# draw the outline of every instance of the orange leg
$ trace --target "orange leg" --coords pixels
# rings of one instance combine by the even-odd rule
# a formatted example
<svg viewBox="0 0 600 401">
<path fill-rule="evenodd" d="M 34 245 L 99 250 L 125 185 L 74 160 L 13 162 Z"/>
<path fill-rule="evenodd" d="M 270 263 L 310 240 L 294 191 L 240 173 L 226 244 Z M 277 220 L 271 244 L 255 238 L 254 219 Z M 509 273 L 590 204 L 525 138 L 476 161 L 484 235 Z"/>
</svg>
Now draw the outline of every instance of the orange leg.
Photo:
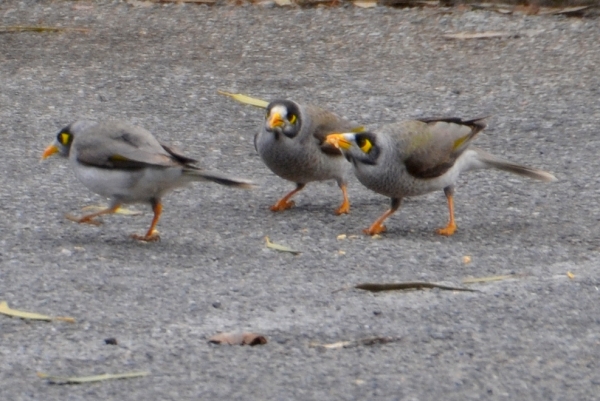
<svg viewBox="0 0 600 401">
<path fill-rule="evenodd" d="M 301 183 L 297 183 L 296 188 L 287 194 L 276 203 L 270 207 L 270 210 L 275 212 L 279 211 L 283 211 L 291 208 L 295 205 L 295 201 L 289 201 L 290 198 L 295 194 L 300 191 L 304 188 L 306 184 Z"/>
<path fill-rule="evenodd" d="M 342 184 L 341 183 L 340 188 L 342 190 L 343 196 L 343 202 L 341 206 L 335 211 L 336 215 L 347 214 L 349 213 L 350 209 L 350 205 L 347 193 L 347 188 L 346 184 Z"/>
<path fill-rule="evenodd" d="M 95 217 L 106 214 L 112 214 L 116 212 L 119 208 L 121 204 L 116 204 L 108 208 L 95 213 L 89 214 L 79 218 L 73 216 L 68 214 L 64 216 L 69 220 L 79 223 L 85 223 L 94 225 L 98 226 L 102 224 L 100 221 L 95 220 Z"/>
<path fill-rule="evenodd" d="M 391 206 L 389 210 L 388 210 L 382 215 L 368 228 L 363 230 L 364 233 L 368 235 L 373 235 L 381 233 L 386 231 L 386 227 L 382 223 L 400 207 L 401 202 L 401 198 L 391 198 Z"/>
<path fill-rule="evenodd" d="M 160 237 L 158 233 L 155 228 L 160 218 L 162 211 L 162 204 L 158 201 L 154 201 L 152 204 L 154 215 L 150 228 L 144 236 L 141 236 L 136 234 L 132 234 L 131 237 L 135 239 L 148 242 L 159 241 Z"/>
<path fill-rule="evenodd" d="M 444 191 L 447 198 L 449 213 L 449 221 L 446 227 L 437 229 L 436 233 L 440 235 L 449 236 L 453 235 L 456 232 L 457 228 L 454 217 L 453 189 L 452 187 L 445 187 Z"/>
</svg>

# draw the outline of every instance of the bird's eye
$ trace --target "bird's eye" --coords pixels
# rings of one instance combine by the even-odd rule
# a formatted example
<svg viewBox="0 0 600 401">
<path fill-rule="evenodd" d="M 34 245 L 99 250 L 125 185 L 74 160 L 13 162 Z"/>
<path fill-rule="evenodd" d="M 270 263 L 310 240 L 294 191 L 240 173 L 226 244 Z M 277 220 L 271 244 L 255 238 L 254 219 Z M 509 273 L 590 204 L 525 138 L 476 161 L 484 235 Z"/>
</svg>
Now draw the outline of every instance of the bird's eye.
<svg viewBox="0 0 600 401">
<path fill-rule="evenodd" d="M 366 138 L 362 137 L 361 138 L 357 138 L 357 144 L 361 150 L 365 153 L 369 153 L 372 147 L 372 144 L 370 140 Z"/>
<path fill-rule="evenodd" d="M 290 124 L 294 124 L 297 120 L 297 119 L 296 115 L 291 115 L 291 117 L 289 119 Z"/>
<path fill-rule="evenodd" d="M 71 134 L 70 134 L 66 132 L 62 132 L 58 134 L 58 142 L 64 146 L 66 146 L 70 143 L 71 139 Z"/>
</svg>

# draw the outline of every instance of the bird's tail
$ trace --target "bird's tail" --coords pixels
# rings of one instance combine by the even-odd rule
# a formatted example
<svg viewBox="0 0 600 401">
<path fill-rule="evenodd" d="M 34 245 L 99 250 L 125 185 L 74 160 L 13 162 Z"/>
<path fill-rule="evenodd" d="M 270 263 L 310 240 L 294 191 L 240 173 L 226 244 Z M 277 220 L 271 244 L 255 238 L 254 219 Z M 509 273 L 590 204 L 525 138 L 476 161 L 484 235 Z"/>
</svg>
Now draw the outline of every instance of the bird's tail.
<svg viewBox="0 0 600 401">
<path fill-rule="evenodd" d="M 246 189 L 252 189 L 256 185 L 251 181 L 235 177 L 216 171 L 210 171 L 189 167 L 184 170 L 184 174 L 192 180 L 197 181 L 211 181 L 222 185 L 241 188 Z"/>
<path fill-rule="evenodd" d="M 538 169 L 514 163 L 498 157 L 479 149 L 472 147 L 470 149 L 477 151 L 477 160 L 481 163 L 483 168 L 494 168 L 515 174 L 547 182 L 556 181 L 557 179 L 554 175 L 548 172 Z"/>
</svg>

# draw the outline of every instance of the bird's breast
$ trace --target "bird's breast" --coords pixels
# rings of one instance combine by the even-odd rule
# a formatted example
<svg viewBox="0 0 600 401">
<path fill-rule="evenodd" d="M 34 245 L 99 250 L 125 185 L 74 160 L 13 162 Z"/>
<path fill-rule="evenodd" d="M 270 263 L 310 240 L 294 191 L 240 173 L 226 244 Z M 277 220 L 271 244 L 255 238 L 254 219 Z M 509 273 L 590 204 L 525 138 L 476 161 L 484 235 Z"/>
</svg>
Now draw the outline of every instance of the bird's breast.
<svg viewBox="0 0 600 401">
<path fill-rule="evenodd" d="M 257 137 L 257 150 L 264 163 L 276 174 L 285 179 L 295 182 L 307 183 L 306 182 L 330 179 L 341 179 L 346 169 L 347 162 L 340 156 L 334 156 L 323 153 L 316 144 L 308 141 L 303 142 L 299 142 L 297 138 L 291 139 L 281 136 L 277 140 L 272 136 L 268 137 L 265 132 Z"/>
</svg>

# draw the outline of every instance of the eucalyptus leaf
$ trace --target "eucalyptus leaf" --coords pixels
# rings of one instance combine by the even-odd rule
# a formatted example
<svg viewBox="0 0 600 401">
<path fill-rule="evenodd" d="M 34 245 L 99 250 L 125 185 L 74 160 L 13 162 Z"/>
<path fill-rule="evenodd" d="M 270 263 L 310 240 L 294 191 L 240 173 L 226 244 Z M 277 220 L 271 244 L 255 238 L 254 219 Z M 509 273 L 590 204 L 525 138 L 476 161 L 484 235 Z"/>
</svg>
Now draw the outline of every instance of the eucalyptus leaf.
<svg viewBox="0 0 600 401">
<path fill-rule="evenodd" d="M 269 102 L 242 94 L 237 94 L 231 93 L 224 91 L 218 90 L 218 93 L 222 95 L 227 96 L 241 103 L 250 105 L 261 108 L 266 108 L 268 106 Z"/>
<path fill-rule="evenodd" d="M 40 372 L 37 373 L 38 377 L 45 379 L 52 383 L 57 384 L 80 384 L 100 381 L 121 379 L 134 378 L 146 376 L 150 374 L 150 372 L 144 371 L 138 372 L 132 372 L 117 374 L 105 374 L 89 376 L 74 377 L 70 377 L 56 376 L 50 375 Z"/>
<path fill-rule="evenodd" d="M 426 288 L 430 289 L 437 288 L 443 290 L 456 291 L 477 292 L 479 291 L 467 288 L 448 286 L 434 283 L 424 282 L 400 282 L 398 283 L 369 283 L 359 284 L 354 287 L 355 288 L 373 292 L 416 289 L 418 290 Z"/>
<path fill-rule="evenodd" d="M 285 252 L 292 253 L 292 254 L 297 255 L 301 253 L 300 251 L 294 250 L 290 248 L 289 247 L 274 243 L 271 242 L 268 237 L 265 237 L 266 243 L 267 248 L 273 249 L 281 252 Z"/>
<path fill-rule="evenodd" d="M 72 317 L 53 317 L 41 314 L 29 312 L 21 311 L 9 308 L 9 307 L 6 301 L 0 301 L 0 313 L 12 317 L 23 318 L 21 319 L 38 320 L 46 321 L 59 320 L 74 323 L 75 321 Z"/>
</svg>

